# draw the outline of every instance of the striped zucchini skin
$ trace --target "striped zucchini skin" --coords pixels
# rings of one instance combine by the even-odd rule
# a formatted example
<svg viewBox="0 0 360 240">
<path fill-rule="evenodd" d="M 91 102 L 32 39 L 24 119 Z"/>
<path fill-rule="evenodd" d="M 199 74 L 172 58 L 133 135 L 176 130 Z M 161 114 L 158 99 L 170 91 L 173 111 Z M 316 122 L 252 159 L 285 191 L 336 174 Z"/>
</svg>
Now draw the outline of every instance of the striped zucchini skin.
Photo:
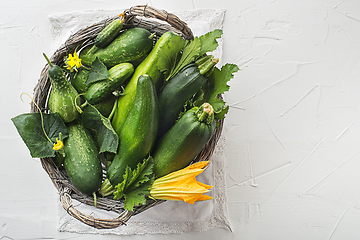
<svg viewBox="0 0 360 240">
<path fill-rule="evenodd" d="M 99 48 L 104 48 L 110 44 L 120 33 L 123 27 L 123 21 L 119 19 L 115 19 L 100 32 L 96 37 L 94 41 L 94 45 Z"/>
<path fill-rule="evenodd" d="M 206 103 L 206 104 L 199 107 L 195 107 L 187 111 L 170 129 L 166 134 L 158 140 L 151 155 L 152 155 L 154 162 L 154 172 L 157 177 L 161 177 L 173 172 L 181 169 L 189 165 L 194 158 L 200 153 L 212 136 L 216 125 L 212 106 Z M 204 111 L 204 105 L 208 110 Z"/>
<path fill-rule="evenodd" d="M 102 169 L 100 159 L 96 145 L 89 131 L 80 124 L 77 120 L 67 125 L 68 129 L 69 137 L 65 141 L 64 148 L 65 154 L 64 163 L 64 167 L 68 175 L 70 180 L 77 189 L 81 192 L 89 195 L 93 193 L 98 190 L 101 185 L 102 181 Z"/>
<path fill-rule="evenodd" d="M 157 136 L 158 126 L 158 105 L 156 89 L 151 78 L 147 75 L 143 75 L 139 77 L 134 103 L 119 135 L 120 143 L 118 151 L 114 158 L 112 163 L 107 171 L 107 176 L 112 185 L 114 186 L 123 181 L 123 176 L 127 166 L 134 170 L 136 169 L 137 164 L 143 161 L 151 151 L 154 145 Z"/>
<path fill-rule="evenodd" d="M 92 62 L 93 62 L 97 56 L 105 65 L 108 69 L 120 63 L 136 61 L 138 59 L 149 53 L 153 45 L 153 41 L 151 33 L 147 30 L 142 28 L 132 28 L 123 32 L 106 47 L 104 48 L 99 48 L 94 45 L 88 47 L 81 51 L 79 56 L 82 60 L 82 64 L 86 66 L 90 67 Z"/>
<path fill-rule="evenodd" d="M 80 105 L 80 100 L 78 97 L 77 99 L 78 93 L 76 90 L 67 79 L 62 69 L 58 65 L 53 65 L 53 67 L 49 68 L 48 73 L 52 88 L 50 94 L 48 102 L 48 106 L 51 113 L 58 113 L 64 122 L 67 123 L 72 121 L 76 119 L 79 115 L 79 113 L 76 108 L 75 102 L 76 100 L 76 104 Z"/>
<path fill-rule="evenodd" d="M 112 92 L 118 88 L 132 75 L 134 71 L 134 66 L 130 63 L 122 63 L 115 66 L 108 70 L 108 72 L 110 79 L 107 79 L 93 83 L 87 90 L 85 97 L 87 101 L 91 104 L 95 104 L 99 103 L 111 95 Z"/>
</svg>

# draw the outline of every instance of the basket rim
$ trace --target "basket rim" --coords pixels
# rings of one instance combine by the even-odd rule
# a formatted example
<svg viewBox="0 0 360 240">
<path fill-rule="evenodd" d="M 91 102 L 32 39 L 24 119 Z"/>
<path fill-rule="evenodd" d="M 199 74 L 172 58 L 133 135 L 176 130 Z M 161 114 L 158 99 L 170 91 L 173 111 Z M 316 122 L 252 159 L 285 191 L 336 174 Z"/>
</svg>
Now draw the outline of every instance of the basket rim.
<svg viewBox="0 0 360 240">
<path fill-rule="evenodd" d="M 51 158 L 40 158 L 43 169 L 46 171 L 58 192 L 60 197 L 60 203 L 69 215 L 90 226 L 99 229 L 109 229 L 124 225 L 132 216 L 140 213 L 145 210 L 166 201 L 160 200 L 149 200 L 147 204 L 136 208 L 133 212 L 128 211 L 114 204 L 115 200 L 107 198 L 98 198 L 97 204 L 97 208 L 118 213 L 118 218 L 102 219 L 91 216 L 80 211 L 73 205 L 72 200 L 76 200 L 87 205 L 94 206 L 92 196 L 86 196 L 80 192 L 75 188 L 67 177 L 66 172 L 60 170 Z M 145 28 L 160 35 L 164 32 L 171 30 L 179 34 L 185 39 L 193 39 L 193 33 L 186 23 L 181 20 L 175 15 L 164 10 L 160 10 L 146 5 L 137 5 L 125 10 L 125 15 L 124 28 L 139 27 Z M 113 20 L 119 18 L 119 16 L 115 16 L 107 18 L 79 30 L 68 38 L 53 54 L 49 60 L 54 64 L 59 63 L 67 53 L 72 51 L 81 44 L 89 44 L 103 28 Z M 47 105 L 47 100 L 50 90 L 50 82 L 47 73 L 50 64 L 46 64 L 42 70 L 40 77 L 34 89 L 34 100 L 31 104 L 31 112 L 40 112 L 36 106 L 40 107 L 42 111 L 48 112 Z M 194 160 L 194 162 L 199 161 L 210 160 L 217 143 L 221 135 L 224 120 L 222 120 L 210 140 L 204 148 Z M 165 25 L 151 20 L 151 18 L 165 22 Z"/>
</svg>

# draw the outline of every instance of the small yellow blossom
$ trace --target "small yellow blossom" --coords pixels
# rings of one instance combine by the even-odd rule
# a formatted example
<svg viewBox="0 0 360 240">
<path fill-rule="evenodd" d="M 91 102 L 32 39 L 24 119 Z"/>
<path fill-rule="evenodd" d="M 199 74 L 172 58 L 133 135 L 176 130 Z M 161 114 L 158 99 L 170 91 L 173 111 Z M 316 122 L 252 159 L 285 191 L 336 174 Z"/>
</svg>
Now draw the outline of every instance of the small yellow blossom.
<svg viewBox="0 0 360 240">
<path fill-rule="evenodd" d="M 69 53 L 69 57 L 67 59 L 67 65 L 68 65 L 67 69 L 73 71 L 75 65 L 76 67 L 76 69 L 81 67 L 82 65 L 81 60 L 78 56 L 78 55 L 75 50 L 74 55 L 70 54 Z"/>
<path fill-rule="evenodd" d="M 173 172 L 163 177 L 156 179 L 150 189 L 150 196 L 156 199 L 167 200 L 184 201 L 193 205 L 195 201 L 200 201 L 212 199 L 212 197 L 203 194 L 207 193 L 212 186 L 207 185 L 196 180 L 196 176 L 203 172 L 210 161 L 202 161 L 191 165 L 185 168 L 178 171 Z"/>
<path fill-rule="evenodd" d="M 56 143 L 54 143 L 54 145 L 53 149 L 55 150 L 59 150 L 64 146 L 62 141 L 60 139 L 59 141 L 57 137 L 56 139 Z"/>
</svg>

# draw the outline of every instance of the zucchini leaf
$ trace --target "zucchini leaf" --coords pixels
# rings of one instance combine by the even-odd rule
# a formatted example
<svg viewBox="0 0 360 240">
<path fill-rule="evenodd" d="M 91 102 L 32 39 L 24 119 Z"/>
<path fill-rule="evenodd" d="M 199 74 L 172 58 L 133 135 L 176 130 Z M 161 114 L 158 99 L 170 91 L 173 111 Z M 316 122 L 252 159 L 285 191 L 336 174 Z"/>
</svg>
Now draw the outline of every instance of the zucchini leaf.
<svg viewBox="0 0 360 240">
<path fill-rule="evenodd" d="M 214 29 L 216 30 L 207 33 L 199 37 L 199 38 L 201 42 L 201 49 L 199 55 L 200 56 L 208 52 L 212 52 L 213 51 L 218 47 L 218 43 L 216 40 L 217 38 L 221 38 L 223 31 L 219 29 Z"/>
<path fill-rule="evenodd" d="M 196 105 L 199 106 L 203 103 L 206 102 L 210 103 L 213 106 L 215 114 L 215 117 L 219 119 L 223 119 L 228 110 L 228 107 L 224 107 L 226 102 L 218 96 L 221 94 L 223 94 L 230 89 L 230 86 L 226 84 L 233 78 L 233 74 L 239 70 L 238 65 L 228 63 L 222 66 L 221 70 L 215 67 L 213 73 L 209 76 L 208 81 L 209 79 L 209 84 L 204 87 L 198 95 L 199 99 L 196 99 Z"/>
<path fill-rule="evenodd" d="M 150 188 L 155 180 L 155 176 L 153 170 L 154 164 L 153 159 L 150 155 L 149 157 L 144 159 L 143 162 L 138 164 L 135 170 L 130 169 L 130 167 L 127 167 L 124 176 L 124 181 L 115 186 L 114 199 L 118 200 L 124 197 L 124 208 L 130 211 L 133 211 L 134 206 L 141 204 L 143 205 L 146 204 L 146 195 L 149 195 L 150 191 Z"/>
<path fill-rule="evenodd" d="M 94 136 L 94 139 L 97 143 L 99 147 L 99 153 L 108 152 L 112 153 L 116 153 L 118 148 L 119 140 L 118 136 L 113 128 L 109 119 L 104 117 L 94 106 L 88 104 L 84 109 L 82 116 L 82 124 L 87 128 L 91 130 Z"/>
<path fill-rule="evenodd" d="M 175 68 L 171 70 L 170 75 L 165 79 L 167 80 L 171 79 L 174 76 L 184 67 L 189 64 L 196 59 L 199 55 L 201 47 L 201 42 L 199 38 L 194 38 L 194 39 L 190 41 L 186 41 L 184 49 L 180 59 L 177 64 Z"/>
<path fill-rule="evenodd" d="M 185 44 L 178 44 L 178 46 L 173 46 L 177 44 L 168 46 L 168 53 L 163 55 L 159 57 L 159 70 L 165 74 L 165 80 L 167 81 L 173 77 L 184 67 L 197 59 L 205 53 L 214 51 L 218 47 L 218 43 L 216 39 L 221 37 L 223 30 L 217 29 L 207 33 L 199 37 L 195 37 L 194 39 L 189 41 L 185 41 Z M 182 55 L 180 53 L 182 49 Z"/>
<path fill-rule="evenodd" d="M 17 129 L 18 132 L 24 142 L 28 148 L 32 157 L 35 158 L 54 157 L 55 155 L 54 144 L 60 133 L 62 134 L 62 138 L 64 139 L 68 137 L 68 132 L 66 127 L 64 123 L 60 117 L 57 113 L 48 114 L 42 113 L 44 129 L 52 143 L 47 139 L 43 131 L 40 113 L 25 113 L 17 116 L 11 119 Z"/>
<path fill-rule="evenodd" d="M 110 79 L 107 68 L 106 67 L 97 56 L 96 59 L 92 62 L 91 67 L 91 71 L 89 72 L 87 80 L 86 79 L 85 84 L 88 84 L 103 80 Z"/>
<path fill-rule="evenodd" d="M 184 47 L 186 41 L 179 36 L 174 34 L 172 41 L 169 42 L 169 44 L 163 46 L 164 52 L 163 50 L 164 54 L 159 55 L 158 65 L 158 69 L 164 74 L 166 80 L 171 78 L 169 77 L 174 75 L 173 72 L 181 56 L 181 51 Z"/>
</svg>

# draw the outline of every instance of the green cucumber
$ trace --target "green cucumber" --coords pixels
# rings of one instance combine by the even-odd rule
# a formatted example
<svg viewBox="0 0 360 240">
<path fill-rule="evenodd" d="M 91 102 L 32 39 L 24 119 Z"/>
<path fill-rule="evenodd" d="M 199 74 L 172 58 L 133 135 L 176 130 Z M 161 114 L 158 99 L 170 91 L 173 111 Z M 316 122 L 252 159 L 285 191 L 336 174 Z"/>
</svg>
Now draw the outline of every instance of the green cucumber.
<svg viewBox="0 0 360 240">
<path fill-rule="evenodd" d="M 95 104 L 99 103 L 111 95 L 112 92 L 117 89 L 133 74 L 134 70 L 132 63 L 122 63 L 117 65 L 116 65 L 108 70 L 109 79 L 102 80 L 94 83 L 87 89 L 85 96 L 86 100 L 91 104 Z"/>
<path fill-rule="evenodd" d="M 158 69 L 159 61 L 159 56 L 163 54 L 168 54 L 174 43 L 178 43 L 181 38 L 180 36 L 170 31 L 165 33 L 159 38 L 154 47 L 148 55 L 138 66 L 135 70 L 133 75 L 126 86 L 124 91 L 125 95 L 121 96 L 118 101 L 118 105 L 113 118 L 112 124 L 116 132 L 119 134 L 122 127 L 133 103 L 135 96 L 137 85 L 138 80 L 141 75 L 146 74 L 150 76 L 154 83 L 157 90 L 159 90 L 163 83 L 163 76 L 162 72 Z"/>
<path fill-rule="evenodd" d="M 91 67 L 91 64 L 97 56 L 101 62 L 103 62 L 108 69 L 120 63 L 129 62 L 135 61 L 148 53 L 149 53 L 152 48 L 153 44 L 153 35 L 148 30 L 141 28 L 130 28 L 122 33 L 110 43 L 107 47 L 103 48 L 99 48 L 94 45 L 87 47 L 81 51 L 79 56 L 82 60 L 82 64 L 88 67 Z"/>
<path fill-rule="evenodd" d="M 123 20 L 117 19 L 115 19 L 108 25 L 98 34 L 94 40 L 94 45 L 99 48 L 104 48 L 110 44 L 119 34 L 123 27 Z"/>
<path fill-rule="evenodd" d="M 70 122 L 74 120 L 79 116 L 79 112 L 77 110 L 76 105 L 80 105 L 80 98 L 77 98 L 78 94 L 76 90 L 71 84 L 66 77 L 64 71 L 58 66 L 52 64 L 45 54 L 44 55 L 49 65 L 48 74 L 51 84 L 51 90 L 50 95 L 48 101 L 48 106 L 51 113 L 58 113 L 64 122 L 66 123 Z"/>
<path fill-rule="evenodd" d="M 90 72 L 90 70 L 82 68 L 78 70 L 75 76 L 70 79 L 71 84 L 72 84 L 79 94 L 86 92 L 90 85 L 85 83 L 87 79 Z"/>
<path fill-rule="evenodd" d="M 78 122 L 75 121 L 67 125 L 68 129 L 69 137 L 65 139 L 64 148 L 65 155 L 64 162 L 64 167 L 68 175 L 70 180 L 76 188 L 81 192 L 88 195 L 92 194 L 100 188 L 102 181 L 102 170 L 100 158 L 96 145 L 92 137 L 91 133 Z"/>
<path fill-rule="evenodd" d="M 123 181 L 123 176 L 125 173 L 127 167 L 129 167 L 133 170 L 136 169 L 137 164 L 143 161 L 143 159 L 149 155 L 154 145 L 156 139 L 158 128 L 158 105 L 156 89 L 150 76 L 146 75 L 139 76 L 137 91 L 136 89 L 136 95 L 131 109 L 119 135 L 120 143 L 118 151 L 107 171 L 107 177 L 113 186 L 115 186 Z"/>
<path fill-rule="evenodd" d="M 193 159 L 200 153 L 212 136 L 216 125 L 214 118 L 214 111 L 212 105 L 205 103 L 199 107 L 192 108 L 185 113 L 165 135 L 158 140 L 151 155 L 154 160 L 154 172 L 157 177 L 162 177 L 174 171 L 180 170 L 190 164 Z"/>
</svg>

